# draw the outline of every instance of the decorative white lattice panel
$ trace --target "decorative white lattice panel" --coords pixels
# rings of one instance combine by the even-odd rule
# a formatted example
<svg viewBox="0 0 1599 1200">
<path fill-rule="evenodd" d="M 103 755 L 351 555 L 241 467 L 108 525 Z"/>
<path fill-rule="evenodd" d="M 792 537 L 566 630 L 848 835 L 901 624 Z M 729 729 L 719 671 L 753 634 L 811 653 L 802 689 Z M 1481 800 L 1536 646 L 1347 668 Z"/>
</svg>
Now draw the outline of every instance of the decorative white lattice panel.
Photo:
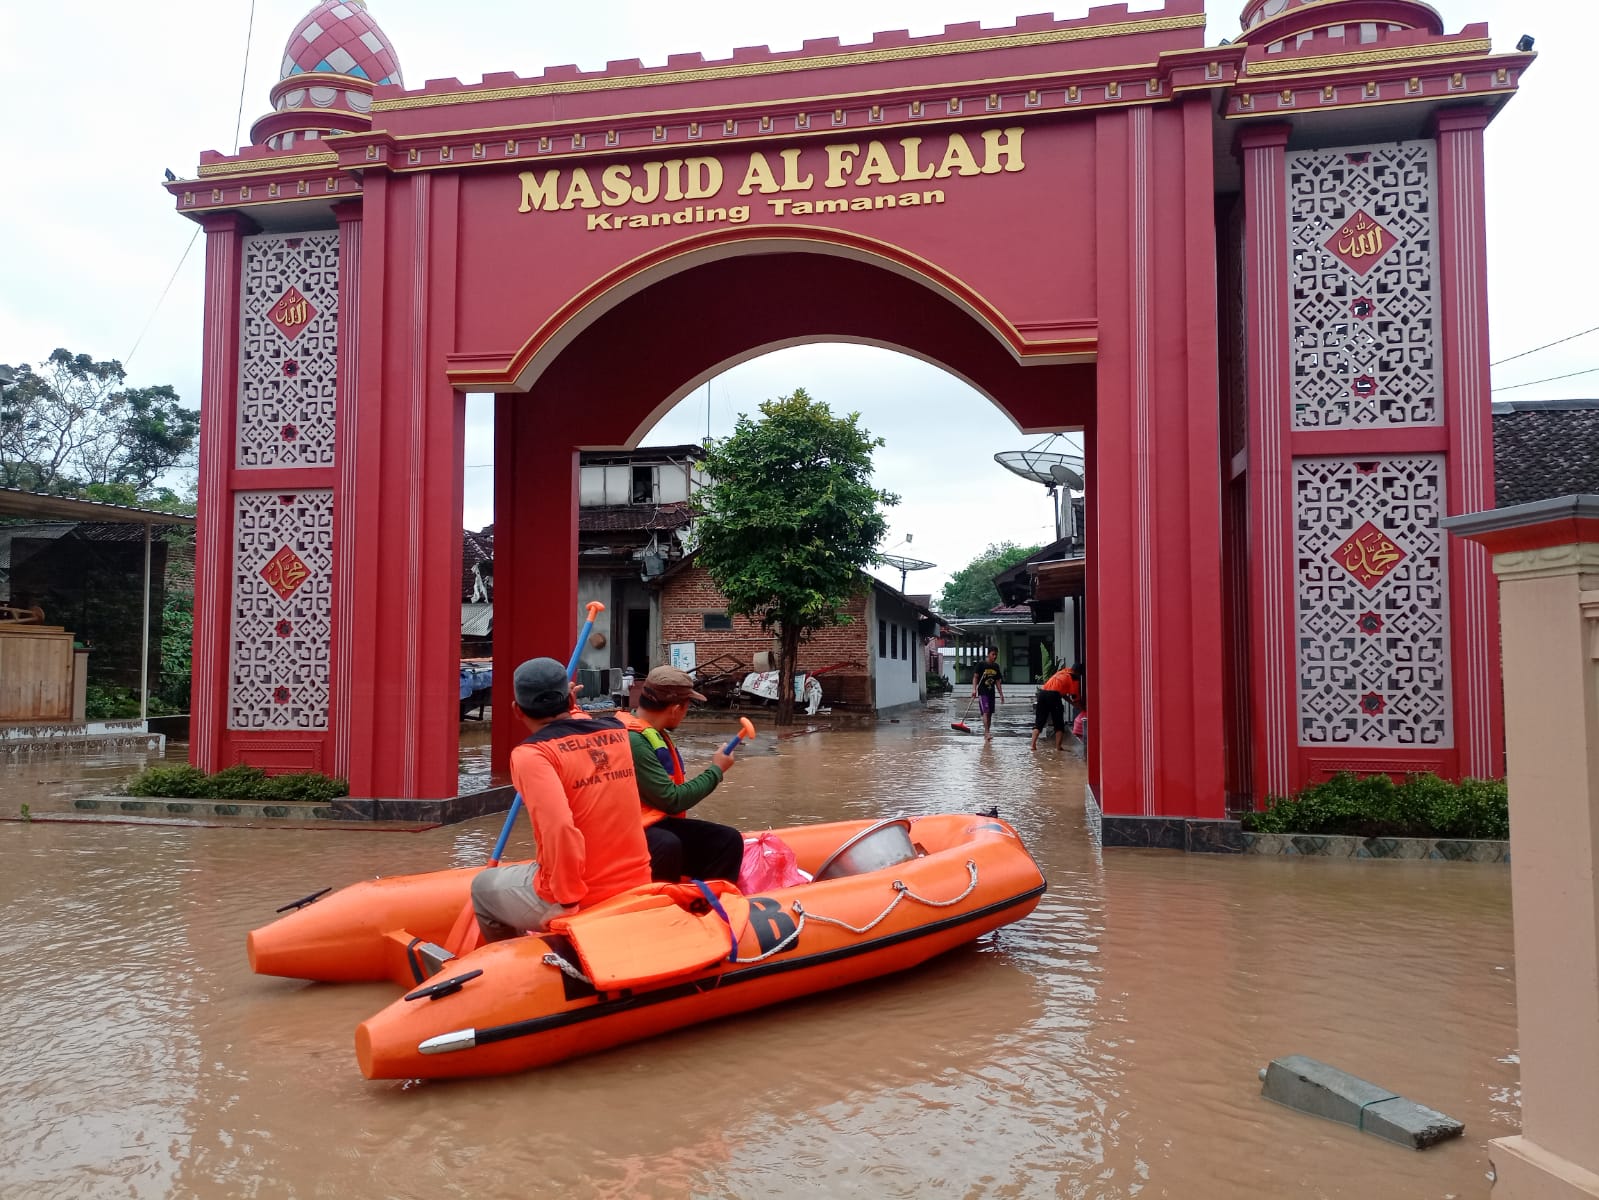
<svg viewBox="0 0 1599 1200">
<path fill-rule="evenodd" d="M 1294 153 L 1286 154 L 1289 213 L 1289 275 L 1293 356 L 1292 395 L 1294 428 L 1306 429 L 1435 425 L 1441 422 L 1441 375 L 1436 267 L 1435 147 L 1430 140 Z"/>
<path fill-rule="evenodd" d="M 240 467 L 317 467 L 334 465 L 339 247 L 337 231 L 291 235 L 264 234 L 245 238 L 241 307 L 240 375 L 235 464 Z"/>
<path fill-rule="evenodd" d="M 1294 464 L 1298 697 L 1299 744 L 1434 748 L 1452 746 L 1445 540 L 1438 526 L 1444 502 L 1444 456 L 1435 455 L 1297 459 Z"/>
<path fill-rule="evenodd" d="M 327 730 L 329 703 L 333 504 L 331 488 L 286 493 L 246 492 L 235 493 L 233 611 L 231 638 L 228 728 L 238 730 Z"/>
</svg>

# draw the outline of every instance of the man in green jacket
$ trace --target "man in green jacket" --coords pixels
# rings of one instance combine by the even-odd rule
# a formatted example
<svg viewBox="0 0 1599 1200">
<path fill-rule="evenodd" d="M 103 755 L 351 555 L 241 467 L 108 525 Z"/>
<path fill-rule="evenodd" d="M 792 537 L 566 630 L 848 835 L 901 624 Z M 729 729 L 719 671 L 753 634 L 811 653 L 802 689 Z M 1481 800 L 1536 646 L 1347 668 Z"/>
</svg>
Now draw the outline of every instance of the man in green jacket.
<svg viewBox="0 0 1599 1200">
<path fill-rule="evenodd" d="M 624 718 L 629 737 L 654 881 L 676 882 L 683 878 L 737 882 L 744 850 L 743 835 L 735 828 L 683 815 L 714 790 L 735 760 L 719 749 L 712 757 L 712 764 L 692 779 L 686 779 L 681 757 L 669 733 L 681 724 L 692 702 L 706 699 L 694 690 L 690 675 L 672 667 L 658 667 L 648 674 L 641 693 L 637 715 Z"/>
</svg>

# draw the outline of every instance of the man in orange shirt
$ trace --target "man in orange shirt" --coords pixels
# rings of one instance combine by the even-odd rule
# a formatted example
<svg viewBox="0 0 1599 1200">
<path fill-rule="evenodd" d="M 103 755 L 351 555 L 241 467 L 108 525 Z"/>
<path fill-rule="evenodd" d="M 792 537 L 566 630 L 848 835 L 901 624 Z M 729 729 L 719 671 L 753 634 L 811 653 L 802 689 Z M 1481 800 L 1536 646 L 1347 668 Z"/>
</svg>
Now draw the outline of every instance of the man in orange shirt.
<svg viewBox="0 0 1599 1200">
<path fill-rule="evenodd" d="M 1036 750 L 1040 734 L 1048 723 L 1053 723 L 1057 750 L 1063 748 L 1066 729 L 1065 701 L 1069 698 L 1075 701 L 1078 691 L 1076 678 L 1072 670 L 1063 668 L 1054 673 L 1040 688 L 1037 696 L 1033 731 L 1030 749 Z"/>
<path fill-rule="evenodd" d="M 570 684 L 563 664 L 547 657 L 521 663 L 513 680 L 516 710 L 531 735 L 511 752 L 511 778 L 529 813 L 539 862 L 485 869 L 474 878 L 471 891 L 473 905 L 485 942 L 545 930 L 550 920 L 650 881 L 650 855 L 639 816 L 639 801 L 627 732 L 614 717 L 588 715 L 572 707 Z"/>
</svg>

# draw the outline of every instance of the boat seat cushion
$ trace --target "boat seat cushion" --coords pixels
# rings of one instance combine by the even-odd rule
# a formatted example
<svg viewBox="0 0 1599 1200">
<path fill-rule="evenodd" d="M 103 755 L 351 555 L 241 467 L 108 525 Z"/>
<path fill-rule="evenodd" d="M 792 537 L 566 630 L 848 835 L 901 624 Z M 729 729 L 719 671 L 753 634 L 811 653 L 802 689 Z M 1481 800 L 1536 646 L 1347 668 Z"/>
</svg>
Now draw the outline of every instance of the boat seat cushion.
<svg viewBox="0 0 1599 1200">
<path fill-rule="evenodd" d="M 550 929 L 569 938 L 590 981 L 602 992 L 642 987 L 692 974 L 729 957 L 734 939 L 743 933 L 748 923 L 748 902 L 730 884 L 715 880 L 706 885 L 716 894 L 728 920 L 713 910 L 696 884 L 653 883 L 619 894 L 591 908 L 551 921 Z"/>
</svg>

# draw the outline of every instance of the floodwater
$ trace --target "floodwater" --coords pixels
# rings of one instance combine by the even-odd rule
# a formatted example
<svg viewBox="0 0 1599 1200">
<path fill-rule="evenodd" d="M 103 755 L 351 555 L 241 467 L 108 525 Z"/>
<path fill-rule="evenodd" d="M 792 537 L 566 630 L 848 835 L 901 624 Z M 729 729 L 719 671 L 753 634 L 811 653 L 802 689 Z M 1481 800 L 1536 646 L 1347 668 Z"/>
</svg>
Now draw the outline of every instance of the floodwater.
<svg viewBox="0 0 1599 1200">
<path fill-rule="evenodd" d="M 0 1197 L 428 1197 L 1177 1197 L 1486 1197 L 1489 1139 L 1515 1131 L 1518 1119 L 1508 870 L 1484 865 L 1273 859 L 1096 849 L 1083 810 L 1083 765 L 1069 750 L 1029 752 L 1020 704 L 1010 704 L 991 742 L 951 731 L 943 709 L 870 731 L 760 738 L 702 810 L 750 830 L 799 822 L 998 807 L 1042 864 L 1051 888 L 1034 915 L 913 972 L 505 1079 L 411 1085 L 363 1081 L 351 1050 L 354 1025 L 393 998 L 387 985 L 308 985 L 249 974 L 243 936 L 282 903 L 326 885 L 486 859 L 499 818 L 416 834 L 44 823 L 0 823 L 0 897 L 10 922 L 0 953 L 7 980 L 0 1022 Z M 1419 1154 L 1262 1101 L 1256 1072 L 1272 1057 L 1294 1053 L 1320 1058 L 1464 1120 L 1466 1137 Z M 78 787 L 75 762 L 0 767 L 0 794 Z M 684 739 L 691 766 L 715 741 L 708 731 Z"/>
</svg>

